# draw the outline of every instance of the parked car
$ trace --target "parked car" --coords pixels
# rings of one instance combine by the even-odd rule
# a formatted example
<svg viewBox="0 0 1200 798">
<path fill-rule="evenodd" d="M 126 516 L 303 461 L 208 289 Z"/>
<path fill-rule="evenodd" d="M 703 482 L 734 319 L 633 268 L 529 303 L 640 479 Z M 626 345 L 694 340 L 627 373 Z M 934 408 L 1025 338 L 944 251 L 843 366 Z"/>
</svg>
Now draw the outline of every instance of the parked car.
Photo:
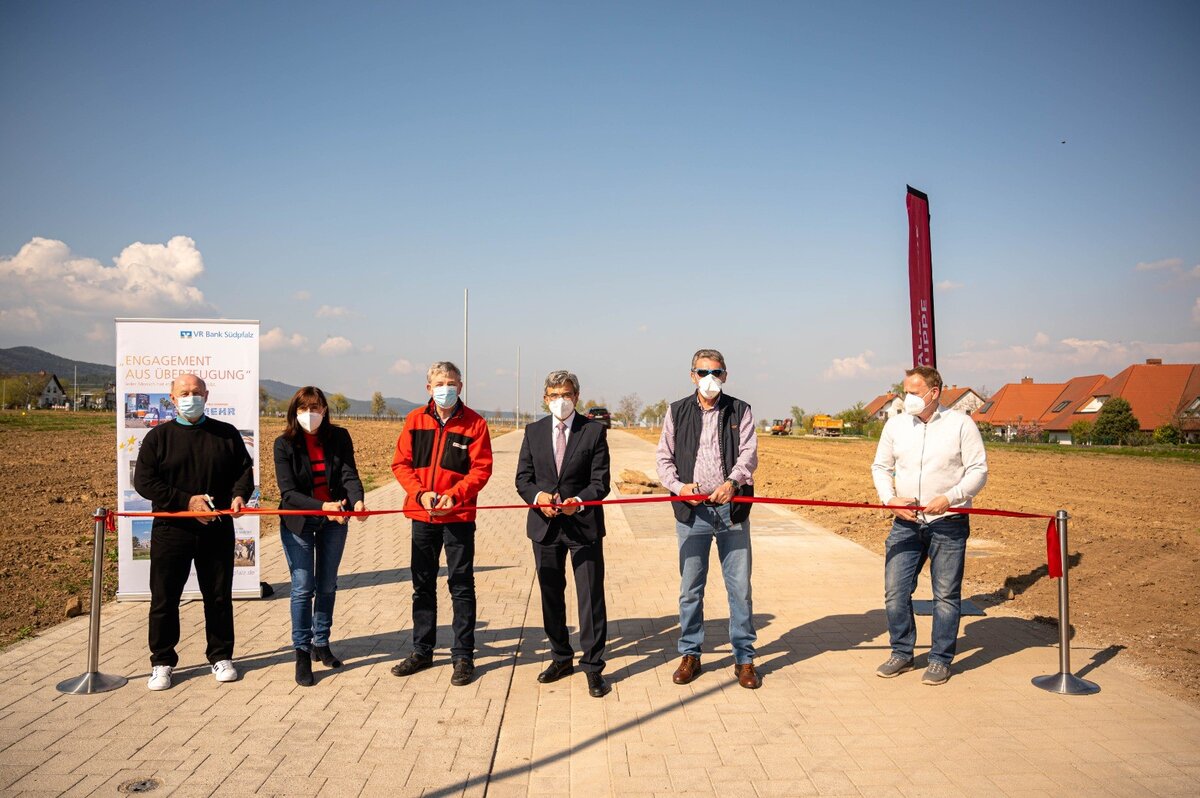
<svg viewBox="0 0 1200 798">
<path fill-rule="evenodd" d="M 612 424 L 612 420 L 610 412 L 604 407 L 593 407 L 587 410 L 587 418 L 601 422 L 606 428 L 611 428 Z"/>
</svg>

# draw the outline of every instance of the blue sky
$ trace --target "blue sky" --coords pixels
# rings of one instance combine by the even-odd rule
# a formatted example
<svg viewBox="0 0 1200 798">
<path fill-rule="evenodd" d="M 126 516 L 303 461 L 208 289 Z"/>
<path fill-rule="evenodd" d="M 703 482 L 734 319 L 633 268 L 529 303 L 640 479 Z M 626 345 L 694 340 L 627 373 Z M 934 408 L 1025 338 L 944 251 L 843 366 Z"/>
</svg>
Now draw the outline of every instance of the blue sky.
<svg viewBox="0 0 1200 798">
<path fill-rule="evenodd" d="M 1193 3 L 756 3 L 162 4 L 7 3 L 0 6 L 0 175 L 0 342 L 111 363 L 113 316 L 251 317 L 263 321 L 263 376 L 368 398 L 373 391 L 419 399 L 428 362 L 462 358 L 462 289 L 472 291 L 468 401 L 484 411 L 513 406 L 517 347 L 522 350 L 522 406 L 533 406 L 546 370 L 569 367 L 581 376 L 585 398 L 676 398 L 687 392 L 690 353 L 703 345 L 723 349 L 730 365 L 729 392 L 751 401 L 760 417 L 783 415 L 792 404 L 833 412 L 883 391 L 909 363 L 905 183 L 930 194 L 939 364 L 947 381 L 992 389 L 1028 374 L 1040 381 L 1117 371 L 1146 357 L 1200 363 L 1200 102 L 1200 7 Z"/>
</svg>

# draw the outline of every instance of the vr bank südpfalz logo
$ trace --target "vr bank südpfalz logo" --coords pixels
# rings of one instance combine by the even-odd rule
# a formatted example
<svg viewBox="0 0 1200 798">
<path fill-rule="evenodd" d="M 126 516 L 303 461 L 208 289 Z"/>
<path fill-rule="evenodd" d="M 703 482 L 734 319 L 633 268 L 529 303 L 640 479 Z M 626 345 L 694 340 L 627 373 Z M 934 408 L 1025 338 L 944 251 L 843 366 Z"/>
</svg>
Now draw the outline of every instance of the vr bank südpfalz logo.
<svg viewBox="0 0 1200 798">
<path fill-rule="evenodd" d="M 193 332 L 190 330 L 180 330 L 179 335 L 181 339 L 189 339 L 193 337 Z"/>
</svg>

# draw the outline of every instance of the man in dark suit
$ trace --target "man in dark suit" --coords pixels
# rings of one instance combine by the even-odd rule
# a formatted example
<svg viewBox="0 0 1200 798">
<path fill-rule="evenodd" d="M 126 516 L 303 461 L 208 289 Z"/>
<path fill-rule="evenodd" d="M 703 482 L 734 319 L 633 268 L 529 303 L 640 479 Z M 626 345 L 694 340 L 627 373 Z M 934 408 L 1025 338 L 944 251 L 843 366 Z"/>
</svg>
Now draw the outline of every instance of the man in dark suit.
<svg viewBox="0 0 1200 798">
<path fill-rule="evenodd" d="M 532 541 L 541 595 L 544 626 L 551 645 L 552 662 L 538 677 L 540 683 L 550 683 L 574 672 L 572 648 L 565 619 L 566 555 L 570 554 L 577 595 L 580 623 L 581 669 L 586 672 L 590 696 L 600 698 L 610 691 L 602 676 L 607 631 L 602 540 L 605 533 L 603 507 L 579 507 L 582 502 L 601 500 L 610 489 L 610 465 L 605 426 L 574 412 L 579 396 L 579 378 L 567 371 L 553 371 L 546 377 L 544 398 L 552 414 L 526 427 L 515 480 L 517 491 L 525 502 L 542 506 L 528 512 L 527 534 Z"/>
</svg>

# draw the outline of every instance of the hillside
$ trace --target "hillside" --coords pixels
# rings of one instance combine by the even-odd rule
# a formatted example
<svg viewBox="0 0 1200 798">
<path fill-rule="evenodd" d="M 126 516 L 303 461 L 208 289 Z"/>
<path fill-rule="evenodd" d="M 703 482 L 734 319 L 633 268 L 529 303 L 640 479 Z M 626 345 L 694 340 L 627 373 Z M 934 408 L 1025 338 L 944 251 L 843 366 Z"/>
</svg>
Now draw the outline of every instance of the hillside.
<svg viewBox="0 0 1200 798">
<path fill-rule="evenodd" d="M 66 379 L 71 379 L 77 366 L 80 385 L 105 384 L 115 382 L 115 366 L 73 360 L 28 345 L 0 349 L 0 374 L 25 374 L 45 371 Z M 259 382 L 271 398 L 287 401 L 299 387 L 274 380 L 264 379 Z M 386 404 L 399 415 L 404 415 L 418 404 L 400 397 L 385 397 Z M 370 399 L 356 399 L 348 397 L 350 402 L 349 415 L 371 415 Z M 333 391 L 322 386 L 328 393 Z"/>
</svg>

